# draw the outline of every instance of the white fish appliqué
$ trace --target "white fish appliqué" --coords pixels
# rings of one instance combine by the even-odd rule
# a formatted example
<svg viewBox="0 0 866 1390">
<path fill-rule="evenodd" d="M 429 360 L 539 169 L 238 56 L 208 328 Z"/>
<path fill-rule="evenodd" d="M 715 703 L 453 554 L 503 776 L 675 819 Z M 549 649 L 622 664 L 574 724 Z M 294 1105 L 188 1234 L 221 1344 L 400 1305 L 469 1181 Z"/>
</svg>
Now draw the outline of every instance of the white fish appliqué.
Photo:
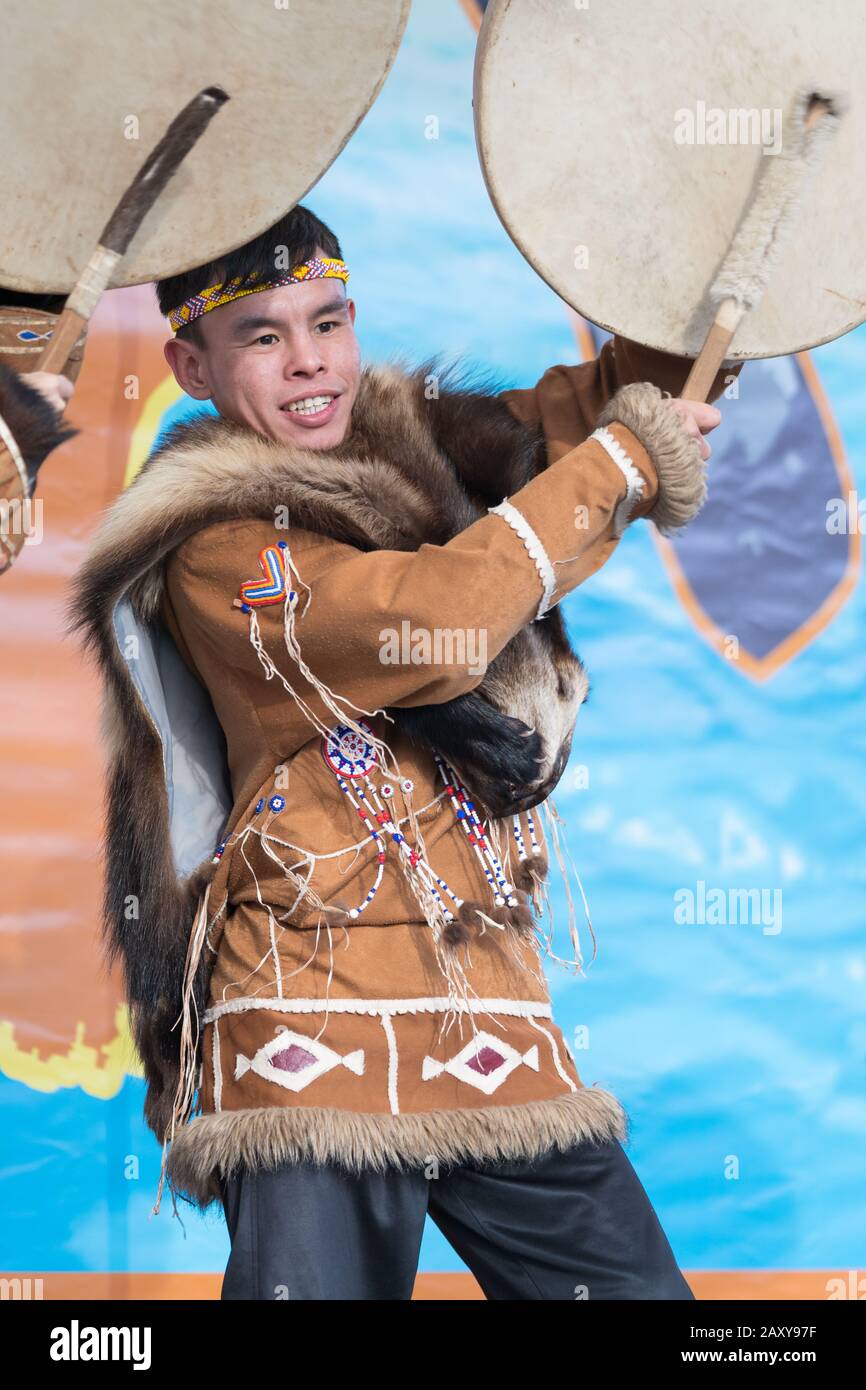
<svg viewBox="0 0 866 1390">
<path fill-rule="evenodd" d="M 487 1094 L 495 1092 L 515 1068 L 523 1064 L 538 1072 L 540 1067 L 538 1045 L 534 1045 L 522 1054 L 509 1044 L 489 1033 L 483 1031 L 476 1034 L 457 1055 L 445 1063 L 429 1056 L 425 1057 L 422 1067 L 422 1080 L 430 1080 L 445 1072 Z"/>
<path fill-rule="evenodd" d="M 337 1066 L 344 1066 L 357 1076 L 364 1075 L 364 1049 L 357 1049 L 343 1056 L 319 1041 L 281 1026 L 275 1037 L 261 1047 L 252 1059 L 241 1054 L 237 1055 L 234 1076 L 237 1081 L 250 1071 L 263 1078 L 293 1091 L 298 1092 Z"/>
</svg>

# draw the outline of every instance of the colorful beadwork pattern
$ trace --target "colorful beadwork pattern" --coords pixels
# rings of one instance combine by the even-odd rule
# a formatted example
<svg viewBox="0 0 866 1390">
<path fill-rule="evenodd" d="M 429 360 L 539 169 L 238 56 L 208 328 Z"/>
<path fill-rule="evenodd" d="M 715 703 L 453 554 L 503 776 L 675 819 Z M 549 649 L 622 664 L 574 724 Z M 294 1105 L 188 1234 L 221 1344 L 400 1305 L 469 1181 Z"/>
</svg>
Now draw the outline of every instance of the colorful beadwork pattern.
<svg viewBox="0 0 866 1390">
<path fill-rule="evenodd" d="M 297 264 L 289 270 L 254 284 L 244 283 L 244 277 L 237 277 L 226 284 L 216 284 L 188 298 L 168 314 L 168 322 L 174 334 L 206 313 L 247 295 L 316 278 L 337 278 L 346 283 L 349 277 L 349 272 L 344 260 L 331 257 L 319 258 L 315 257 L 308 261 Z"/>
<path fill-rule="evenodd" d="M 486 835 L 485 830 L 467 790 L 449 764 L 438 755 L 434 754 L 435 759 L 457 819 L 463 826 L 464 831 L 478 859 L 492 893 L 495 905 L 515 906 L 519 903 L 514 886 L 507 879 L 501 862 L 496 855 Z"/>
<path fill-rule="evenodd" d="M 250 609 L 284 602 L 287 582 L 285 561 L 283 552 L 286 548 L 286 542 L 279 542 L 277 546 L 267 546 L 259 553 L 259 564 L 265 579 L 246 581 L 240 585 L 241 608 L 247 613 Z M 293 590 L 288 596 L 291 602 L 296 596 Z"/>
<path fill-rule="evenodd" d="M 347 726 L 338 726 L 324 742 L 324 754 L 326 762 L 336 774 L 353 778 L 363 776 L 375 766 L 377 760 L 375 750 L 372 744 Z M 359 727 L 364 728 L 369 727 L 362 721 Z"/>
</svg>

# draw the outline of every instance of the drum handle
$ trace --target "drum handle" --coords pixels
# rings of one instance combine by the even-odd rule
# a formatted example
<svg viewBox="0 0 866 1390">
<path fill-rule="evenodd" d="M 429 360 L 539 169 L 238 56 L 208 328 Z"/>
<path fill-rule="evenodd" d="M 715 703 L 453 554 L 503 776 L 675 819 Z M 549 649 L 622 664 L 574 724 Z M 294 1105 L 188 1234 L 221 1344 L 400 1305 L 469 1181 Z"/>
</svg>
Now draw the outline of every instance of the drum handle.
<svg viewBox="0 0 866 1390">
<path fill-rule="evenodd" d="M 696 402 L 706 402 L 715 379 L 722 365 L 735 332 L 746 312 L 744 306 L 735 299 L 729 298 L 721 303 L 702 347 L 691 368 L 680 398 Z"/>
<path fill-rule="evenodd" d="M 736 298 L 730 297 L 722 300 L 718 305 L 716 315 L 699 353 L 693 364 L 681 394 L 681 399 L 699 402 L 706 402 L 714 381 L 728 352 L 734 334 L 747 311 L 747 306 Z M 802 129 L 808 134 L 828 117 L 833 117 L 837 124 L 840 110 L 844 108 L 840 97 L 811 93 Z M 790 160 L 789 186 L 784 189 L 784 203 L 777 209 L 778 226 L 792 221 L 792 213 L 797 210 L 799 189 L 807 171 L 807 160 L 801 155 L 800 160 Z M 759 245 L 756 249 L 757 254 L 767 254 Z"/>
</svg>

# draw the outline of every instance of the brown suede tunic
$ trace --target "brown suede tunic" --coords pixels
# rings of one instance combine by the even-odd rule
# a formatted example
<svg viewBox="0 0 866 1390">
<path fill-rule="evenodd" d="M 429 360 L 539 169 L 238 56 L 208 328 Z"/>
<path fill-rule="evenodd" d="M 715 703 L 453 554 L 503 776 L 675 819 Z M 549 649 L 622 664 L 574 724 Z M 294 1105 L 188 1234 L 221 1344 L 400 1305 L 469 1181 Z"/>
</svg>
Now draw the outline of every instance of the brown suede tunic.
<svg viewBox="0 0 866 1390">
<path fill-rule="evenodd" d="M 408 552 L 360 550 L 319 535 L 254 519 L 211 525 L 177 548 L 168 564 L 162 614 L 185 659 L 208 690 L 225 733 L 235 805 L 208 910 L 220 909 L 206 936 L 214 963 L 200 1077 L 201 1114 L 175 1138 L 169 1170 L 188 1187 L 214 1157 L 254 1163 L 312 1155 L 345 1163 L 424 1162 L 441 1156 L 528 1155 L 587 1136 L 625 1137 L 627 1119 L 616 1097 L 581 1080 L 567 1042 L 553 1019 L 539 942 L 488 924 L 443 967 L 443 952 L 399 862 L 400 850 L 374 813 L 386 806 L 397 828 L 455 898 L 493 902 L 483 868 L 433 758 L 398 735 L 381 709 L 447 701 L 478 686 L 484 671 L 444 654 L 420 661 L 383 661 L 383 633 L 409 619 L 413 629 L 485 631 L 487 662 L 534 616 L 543 591 L 539 572 L 522 539 L 500 515 L 485 515 L 446 544 Z M 646 379 L 677 394 L 690 364 L 615 338 L 592 363 L 551 368 L 531 390 L 507 391 L 503 398 L 518 419 L 543 426 L 550 466 L 509 499 L 539 536 L 556 575 L 555 603 L 597 571 L 617 548 L 613 514 L 627 492 L 627 476 L 590 432 L 601 409 L 621 384 Z M 282 602 L 242 610 L 241 586 L 265 579 L 259 555 L 283 541 L 288 548 L 300 594 L 293 631 L 301 658 L 318 683 L 307 682 L 287 646 Z M 332 734 L 339 724 L 320 687 L 342 698 L 392 752 L 400 776 L 368 759 L 368 779 L 336 776 Z M 549 858 L 540 810 L 488 826 L 509 881 L 533 842 Z M 646 447 L 625 425 L 608 428 L 643 481 L 630 521 L 652 511 L 660 482 Z M 348 927 L 329 923 L 327 906 L 361 909 Z M 360 815 L 357 787 L 366 787 L 372 821 Z M 357 739 L 341 749 L 364 756 Z"/>
</svg>

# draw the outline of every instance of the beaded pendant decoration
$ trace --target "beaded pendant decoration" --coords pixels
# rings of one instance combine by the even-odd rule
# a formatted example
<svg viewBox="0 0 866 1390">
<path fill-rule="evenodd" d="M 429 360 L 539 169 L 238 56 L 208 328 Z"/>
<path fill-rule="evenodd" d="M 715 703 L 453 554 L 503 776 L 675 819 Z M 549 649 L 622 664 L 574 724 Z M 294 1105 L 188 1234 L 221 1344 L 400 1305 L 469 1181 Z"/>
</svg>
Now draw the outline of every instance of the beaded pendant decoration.
<svg viewBox="0 0 866 1390">
<path fill-rule="evenodd" d="M 481 904 L 470 903 L 459 897 L 399 829 L 394 811 L 386 803 L 395 795 L 395 786 L 384 780 L 377 786 L 371 775 L 378 767 L 378 754 L 371 740 L 372 728 L 361 718 L 356 729 L 340 723 L 322 739 L 323 757 L 377 849 L 376 877 L 361 904 L 346 910 L 349 920 L 357 921 L 373 900 L 382 882 L 388 847 L 393 844 L 408 870 L 418 878 L 439 908 L 446 924 L 445 937 L 454 945 L 467 938 L 466 928 L 477 925 L 474 917 L 500 928 L 513 925 L 529 929 L 533 924 L 525 894 L 510 882 L 468 791 L 451 766 L 436 754 L 436 761 L 448 798 L 484 873 L 492 899 L 492 907 L 486 912 Z M 513 832 L 520 861 L 529 859 L 518 816 L 513 817 Z M 527 816 L 533 852 L 538 852 L 533 819 Z M 400 786 L 407 795 L 414 789 L 410 779 L 404 779 Z"/>
</svg>

